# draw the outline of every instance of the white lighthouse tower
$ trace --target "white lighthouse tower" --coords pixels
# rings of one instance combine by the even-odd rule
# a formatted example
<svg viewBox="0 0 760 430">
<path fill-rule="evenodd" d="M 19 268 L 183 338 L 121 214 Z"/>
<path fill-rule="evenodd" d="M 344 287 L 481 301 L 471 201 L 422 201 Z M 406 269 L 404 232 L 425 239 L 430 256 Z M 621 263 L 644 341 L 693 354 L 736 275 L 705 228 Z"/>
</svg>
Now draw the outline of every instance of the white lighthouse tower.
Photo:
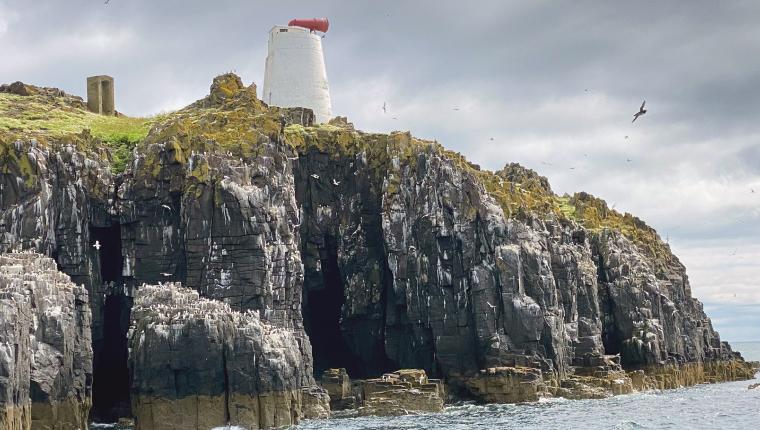
<svg viewBox="0 0 760 430">
<path fill-rule="evenodd" d="M 295 19 L 289 22 L 288 26 L 276 26 L 270 29 L 262 98 L 266 104 L 282 107 L 305 107 L 313 110 L 316 122 L 321 123 L 327 122 L 332 116 L 330 96 L 321 41 L 322 37 L 316 32 L 327 32 L 330 22 L 325 18 L 319 19 Z"/>
</svg>

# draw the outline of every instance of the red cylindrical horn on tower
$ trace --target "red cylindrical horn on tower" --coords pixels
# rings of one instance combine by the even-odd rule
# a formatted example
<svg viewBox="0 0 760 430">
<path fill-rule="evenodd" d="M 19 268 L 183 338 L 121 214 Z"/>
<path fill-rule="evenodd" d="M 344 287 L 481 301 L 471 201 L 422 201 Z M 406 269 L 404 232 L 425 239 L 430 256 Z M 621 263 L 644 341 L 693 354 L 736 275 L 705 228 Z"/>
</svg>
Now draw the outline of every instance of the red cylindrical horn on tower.
<svg viewBox="0 0 760 430">
<path fill-rule="evenodd" d="M 294 19 L 289 22 L 287 26 L 297 26 L 309 29 L 309 30 L 322 32 L 325 33 L 329 30 L 329 22 L 327 18 L 313 18 L 311 19 Z"/>
</svg>

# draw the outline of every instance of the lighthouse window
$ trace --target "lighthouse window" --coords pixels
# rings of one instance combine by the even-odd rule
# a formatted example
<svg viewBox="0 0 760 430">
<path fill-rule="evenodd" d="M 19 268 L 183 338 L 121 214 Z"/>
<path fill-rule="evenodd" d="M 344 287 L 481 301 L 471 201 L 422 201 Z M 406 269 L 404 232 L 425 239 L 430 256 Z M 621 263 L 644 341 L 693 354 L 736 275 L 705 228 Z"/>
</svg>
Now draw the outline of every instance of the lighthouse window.
<svg viewBox="0 0 760 430">
<path fill-rule="evenodd" d="M 283 32 L 288 32 L 288 29 L 281 29 L 278 31 Z"/>
</svg>

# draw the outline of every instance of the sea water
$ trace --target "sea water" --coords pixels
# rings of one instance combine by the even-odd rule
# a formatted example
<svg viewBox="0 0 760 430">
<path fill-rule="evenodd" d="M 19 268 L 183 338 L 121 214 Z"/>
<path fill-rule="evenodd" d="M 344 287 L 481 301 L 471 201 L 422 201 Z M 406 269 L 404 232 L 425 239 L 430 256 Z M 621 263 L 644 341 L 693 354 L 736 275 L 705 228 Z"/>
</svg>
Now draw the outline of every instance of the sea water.
<svg viewBox="0 0 760 430">
<path fill-rule="evenodd" d="M 755 380 L 714 384 L 704 384 L 692 387 L 656 392 L 636 393 L 595 400 L 546 399 L 535 403 L 514 405 L 482 405 L 466 404 L 450 406 L 440 413 L 423 415 L 394 417 L 361 417 L 324 420 L 308 420 L 290 429 L 297 430 L 338 429 L 347 430 L 370 429 L 400 429 L 404 430 L 429 429 L 461 430 L 466 429 L 760 429 L 760 389 L 748 390 L 749 384 L 760 382 L 757 376 Z M 760 361 L 760 342 L 731 343 L 747 360 Z"/>
<path fill-rule="evenodd" d="M 760 382 L 757 376 L 754 380 L 714 384 L 706 384 L 680 389 L 629 394 L 603 399 L 587 400 L 545 399 L 534 403 L 501 405 L 497 404 L 484 405 L 464 404 L 449 406 L 441 413 L 395 417 L 351 417 L 326 420 L 307 420 L 289 430 L 379 430 L 392 429 L 407 430 L 430 429 L 454 430 L 477 429 L 701 429 L 760 429 L 760 389 L 747 390 L 749 385 Z M 734 349 L 740 351 L 747 360 L 760 361 L 760 342 L 731 342 Z M 91 428 L 115 428 L 111 425 L 97 425 Z"/>
</svg>

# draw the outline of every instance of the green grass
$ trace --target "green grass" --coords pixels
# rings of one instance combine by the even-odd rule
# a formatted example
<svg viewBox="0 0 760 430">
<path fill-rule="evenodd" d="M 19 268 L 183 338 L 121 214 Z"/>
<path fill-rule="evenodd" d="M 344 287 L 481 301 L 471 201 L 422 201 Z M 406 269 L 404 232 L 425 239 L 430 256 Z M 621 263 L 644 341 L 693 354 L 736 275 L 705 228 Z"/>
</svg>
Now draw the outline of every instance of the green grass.
<svg viewBox="0 0 760 430">
<path fill-rule="evenodd" d="M 137 118 L 122 116 L 108 116 L 96 114 L 80 108 L 71 98 L 51 97 L 43 95 L 23 96 L 12 94 L 0 93 L 0 133 L 7 133 L 54 139 L 88 130 L 110 150 L 113 161 L 113 171 L 118 173 L 123 171 L 131 156 L 132 149 L 146 137 L 151 126 L 160 119 L 159 117 Z"/>
<path fill-rule="evenodd" d="M 559 209 L 565 218 L 570 219 L 577 219 L 576 214 L 576 207 L 572 204 L 570 196 L 564 195 L 566 196 L 557 196 L 557 204 L 559 205 Z"/>
<path fill-rule="evenodd" d="M 78 133 L 85 129 L 89 129 L 94 136 L 106 141 L 117 141 L 123 138 L 134 141 L 144 138 L 155 118 L 135 118 L 123 116 L 106 116 L 93 113 L 70 105 L 62 98 L 47 98 L 43 96 L 19 96 L 14 94 L 0 93 L 0 130 L 10 131 L 43 133 L 53 137 L 74 133 Z"/>
<path fill-rule="evenodd" d="M 124 135 L 113 140 L 106 141 L 106 145 L 111 149 L 112 163 L 112 171 L 117 174 L 124 172 L 128 164 L 132 159 L 132 152 L 141 139 L 132 140 L 129 136 Z"/>
</svg>

